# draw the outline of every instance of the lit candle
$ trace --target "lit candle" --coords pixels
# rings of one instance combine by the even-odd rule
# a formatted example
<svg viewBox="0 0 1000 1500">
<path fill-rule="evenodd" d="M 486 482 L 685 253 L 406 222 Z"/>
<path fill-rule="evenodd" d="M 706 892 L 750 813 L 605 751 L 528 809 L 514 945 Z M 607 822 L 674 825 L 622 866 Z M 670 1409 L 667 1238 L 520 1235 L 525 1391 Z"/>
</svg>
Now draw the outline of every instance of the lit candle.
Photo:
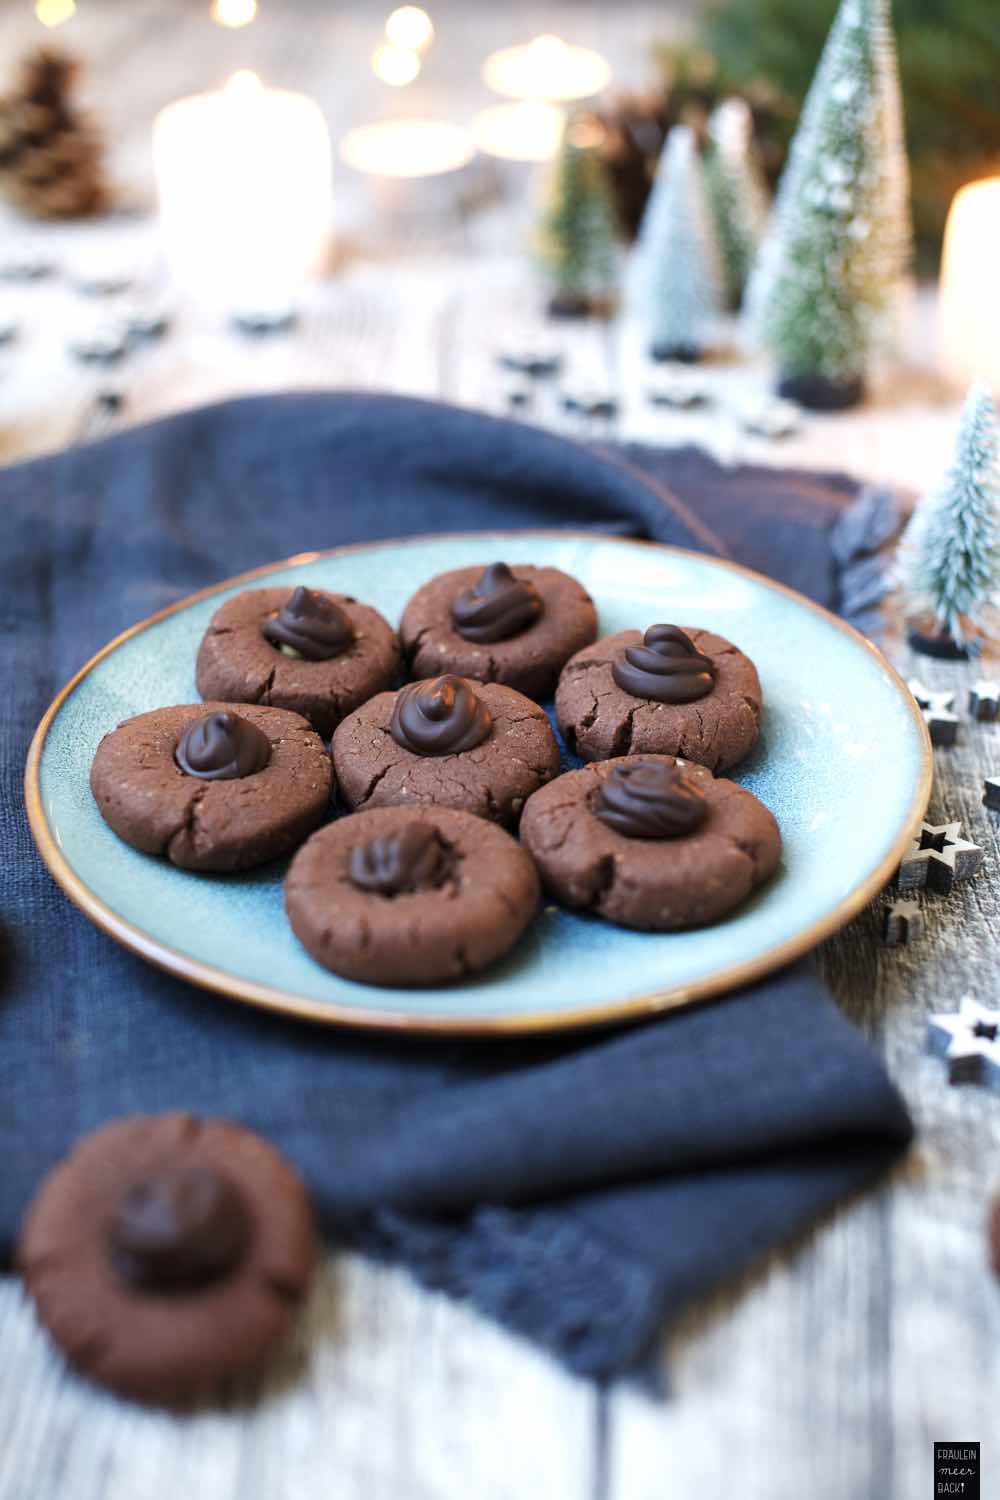
<svg viewBox="0 0 1000 1500">
<path fill-rule="evenodd" d="M 550 102 L 535 99 L 491 106 L 479 112 L 473 121 L 472 130 L 478 148 L 493 156 L 517 161 L 543 162 L 553 158 L 559 146 L 565 125 L 565 111 Z"/>
<path fill-rule="evenodd" d="M 214 298 L 232 312 L 260 323 L 286 321 L 301 281 L 322 259 L 332 223 L 332 164 L 329 138 L 323 115 L 314 102 L 301 94 L 264 88 L 253 73 L 237 73 L 224 90 L 181 99 L 162 110 L 154 125 L 154 161 L 166 255 L 176 280 Z"/>
<path fill-rule="evenodd" d="M 413 119 L 385 121 L 355 128 L 344 138 L 340 148 L 341 157 L 348 165 L 364 173 L 382 177 L 411 178 L 433 176 L 454 171 L 466 165 L 474 153 L 473 143 L 465 130 L 448 122 Z"/>
<path fill-rule="evenodd" d="M 525 45 L 508 48 L 492 53 L 483 64 L 482 75 L 487 86 L 496 92 L 512 98 L 568 101 L 588 97 L 601 91 L 610 80 L 610 67 L 600 53 L 587 48 L 571 45 L 554 35 L 542 35 Z"/>
<path fill-rule="evenodd" d="M 999 176 L 968 185 L 959 191 L 952 203 L 945 235 L 941 277 L 940 320 L 942 354 L 946 372 L 963 388 L 976 379 L 986 382 L 1000 399 L 1000 180 Z"/>
</svg>

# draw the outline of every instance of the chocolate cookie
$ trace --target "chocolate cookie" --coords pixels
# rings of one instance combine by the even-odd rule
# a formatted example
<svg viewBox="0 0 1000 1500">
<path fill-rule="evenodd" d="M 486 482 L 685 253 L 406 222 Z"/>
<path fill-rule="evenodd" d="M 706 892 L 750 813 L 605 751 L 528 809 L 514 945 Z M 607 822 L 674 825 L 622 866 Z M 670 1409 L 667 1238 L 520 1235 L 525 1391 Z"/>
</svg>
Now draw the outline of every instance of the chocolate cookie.
<svg viewBox="0 0 1000 1500">
<path fill-rule="evenodd" d="M 597 618 L 593 601 L 577 581 L 556 568 L 496 563 L 486 567 L 468 567 L 440 574 L 418 590 L 406 606 L 399 629 L 404 649 L 413 677 L 422 679 L 448 673 L 486 682 L 500 682 L 536 699 L 551 698 L 561 668 L 571 655 L 597 638 Z"/>
<path fill-rule="evenodd" d="M 285 904 L 290 923 L 300 941 L 318 962 L 342 976 L 362 983 L 407 986 L 442 984 L 480 971 L 503 957 L 517 942 L 537 911 L 540 884 L 531 858 L 509 834 L 473 815 L 448 808 L 381 807 L 343 818 L 316 833 L 296 855 L 285 882 Z"/>
<path fill-rule="evenodd" d="M 509 826 L 516 823 L 525 799 L 559 772 L 559 751 L 545 711 L 510 687 L 447 676 L 377 696 L 342 722 L 333 736 L 331 751 L 342 797 L 353 810 L 394 805 L 450 807 Z"/>
<path fill-rule="evenodd" d="M 558 726 L 570 751 L 589 761 L 640 753 L 679 755 L 720 772 L 744 759 L 758 737 L 762 698 L 758 675 L 752 661 L 723 637 L 699 628 L 653 625 L 644 634 L 632 629 L 600 640 L 571 659 L 562 672 L 555 700 Z"/>
<path fill-rule="evenodd" d="M 536 861 L 545 888 L 560 904 L 636 929 L 663 931 L 707 925 L 730 913 L 775 872 L 781 853 L 781 838 L 774 816 L 752 794 L 729 780 L 717 780 L 706 768 L 664 756 L 642 755 L 597 762 L 563 776 L 528 800 L 521 822 L 520 837 Z"/>
<path fill-rule="evenodd" d="M 291 852 L 319 825 L 330 806 L 333 770 L 321 739 L 300 715 L 273 707 L 207 703 L 161 708 L 127 720 L 103 738 L 91 767 L 90 785 L 102 816 L 119 837 L 142 852 L 161 855 L 180 868 L 197 871 L 233 871 L 247 869 Z"/>
<path fill-rule="evenodd" d="M 285 708 L 304 715 L 324 738 L 329 738 L 338 722 L 373 695 L 395 685 L 401 673 L 401 652 L 396 634 L 378 611 L 347 596 L 299 587 L 252 589 L 227 600 L 213 615 L 197 657 L 197 688 L 204 698 Z"/>
<path fill-rule="evenodd" d="M 177 1113 L 121 1119 L 83 1138 L 68 1158 L 47 1175 L 25 1216 L 16 1257 L 41 1322 L 80 1372 L 126 1396 L 154 1404 L 180 1406 L 225 1395 L 236 1382 L 258 1371 L 283 1335 L 307 1290 L 316 1258 L 313 1218 L 303 1185 L 289 1163 L 267 1142 L 241 1126 Z"/>
</svg>

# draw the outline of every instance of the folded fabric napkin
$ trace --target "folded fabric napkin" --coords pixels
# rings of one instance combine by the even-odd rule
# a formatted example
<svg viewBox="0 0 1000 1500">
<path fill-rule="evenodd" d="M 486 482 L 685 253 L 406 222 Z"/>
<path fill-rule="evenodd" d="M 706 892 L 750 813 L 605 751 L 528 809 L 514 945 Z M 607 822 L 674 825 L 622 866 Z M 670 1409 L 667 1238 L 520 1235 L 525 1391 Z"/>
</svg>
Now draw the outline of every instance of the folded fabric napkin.
<svg viewBox="0 0 1000 1500">
<path fill-rule="evenodd" d="M 7 685 L 0 707 L 3 857 L 0 932 L 0 1250 L 9 1254 L 21 1215 L 41 1176 L 79 1135 L 114 1116 L 179 1107 L 240 1120 L 270 1137 L 302 1170 L 329 1234 L 401 1259 L 428 1283 L 462 1295 L 585 1373 L 609 1376 L 641 1358 L 669 1316 L 883 1170 L 911 1137 L 907 1111 L 878 1060 L 804 963 L 726 999 L 616 1032 L 503 1042 L 403 1041 L 291 1022 L 221 1001 L 145 965 L 89 925 L 48 877 L 29 839 L 20 786 L 28 741 L 44 709 L 67 678 L 115 633 L 168 602 L 246 568 L 310 549 L 419 532 L 534 526 L 585 527 L 655 539 L 745 560 L 834 608 L 841 602 L 845 526 L 859 528 L 850 481 L 766 470 L 724 471 L 698 452 L 591 451 L 540 431 L 449 407 L 390 397 L 322 395 L 251 399 L 184 414 L 91 446 L 1 472 Z"/>
</svg>

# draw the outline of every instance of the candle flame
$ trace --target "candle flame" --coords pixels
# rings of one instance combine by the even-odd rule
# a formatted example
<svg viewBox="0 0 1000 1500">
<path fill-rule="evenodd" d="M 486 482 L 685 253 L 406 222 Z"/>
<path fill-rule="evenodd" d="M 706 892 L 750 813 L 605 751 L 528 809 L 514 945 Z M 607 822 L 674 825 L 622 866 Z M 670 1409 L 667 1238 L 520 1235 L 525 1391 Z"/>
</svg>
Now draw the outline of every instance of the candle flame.
<svg viewBox="0 0 1000 1500">
<path fill-rule="evenodd" d="M 36 17 L 43 25 L 49 28 L 54 28 L 70 20 L 76 12 L 75 0 L 35 0 L 34 8 Z"/>
<path fill-rule="evenodd" d="M 396 87 L 402 87 L 412 82 L 419 74 L 421 67 L 420 59 L 416 53 L 406 48 L 387 45 L 377 48 L 372 59 L 372 67 L 375 74 L 381 81 Z"/>
<path fill-rule="evenodd" d="M 395 47 L 418 52 L 425 50 L 431 43 L 434 33 L 433 25 L 426 11 L 417 6 L 405 5 L 391 12 L 386 22 L 385 33 L 388 42 Z"/>
<path fill-rule="evenodd" d="M 212 18 L 217 24 L 232 29 L 240 28 L 249 24 L 255 19 L 257 12 L 257 0 L 213 0 L 211 11 Z"/>
</svg>

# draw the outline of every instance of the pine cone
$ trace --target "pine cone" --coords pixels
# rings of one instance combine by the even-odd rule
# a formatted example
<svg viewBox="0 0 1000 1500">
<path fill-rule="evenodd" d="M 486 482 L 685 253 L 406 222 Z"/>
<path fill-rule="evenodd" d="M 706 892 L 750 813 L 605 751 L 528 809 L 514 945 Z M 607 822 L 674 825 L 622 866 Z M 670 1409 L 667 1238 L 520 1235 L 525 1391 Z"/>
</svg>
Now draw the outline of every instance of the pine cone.
<svg viewBox="0 0 1000 1500">
<path fill-rule="evenodd" d="M 18 210 L 39 218 L 71 218 L 96 214 L 108 205 L 103 172 L 103 147 L 99 135 L 87 119 L 74 110 L 71 95 L 78 69 L 74 60 L 50 49 L 39 49 L 23 60 L 14 92 L 0 99 L 0 191 Z"/>
<path fill-rule="evenodd" d="M 597 153 L 605 165 L 622 233 L 630 241 L 636 236 L 668 125 L 667 98 L 661 90 L 645 94 L 621 94 L 610 102 L 606 109 L 587 117 L 600 131 Z"/>
</svg>

